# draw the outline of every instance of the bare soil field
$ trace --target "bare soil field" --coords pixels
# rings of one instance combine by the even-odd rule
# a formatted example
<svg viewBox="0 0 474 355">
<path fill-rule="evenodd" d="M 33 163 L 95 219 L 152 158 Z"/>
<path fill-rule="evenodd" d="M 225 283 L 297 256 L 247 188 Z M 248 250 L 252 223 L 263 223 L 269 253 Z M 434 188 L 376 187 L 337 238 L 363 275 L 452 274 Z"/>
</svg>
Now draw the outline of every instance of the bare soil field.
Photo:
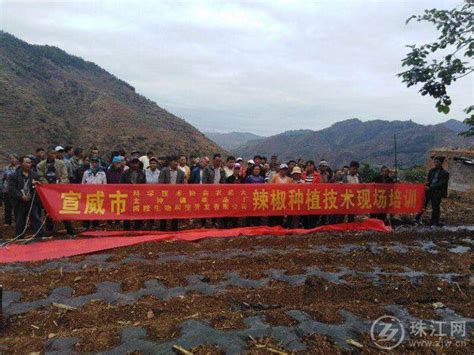
<svg viewBox="0 0 474 355">
<path fill-rule="evenodd" d="M 239 353 L 245 352 L 253 354 L 381 352 L 370 336 L 371 323 L 379 317 L 389 315 L 397 317 L 406 329 L 405 340 L 392 351 L 400 353 L 473 353 L 474 298 L 473 293 L 473 232 L 466 229 L 453 231 L 437 228 L 400 227 L 391 233 L 354 232 L 350 233 L 317 233 L 309 235 L 269 236 L 207 239 L 196 242 L 154 242 L 87 255 L 43 262 L 6 264 L 0 265 L 0 282 L 3 286 L 3 328 L 0 333 L 0 353 L 6 353 L 156 353 L 191 352 L 200 354 Z M 428 331 L 422 337 L 410 333 L 410 324 L 421 320 L 431 327 L 442 323 L 447 326 L 453 321 L 464 322 L 466 335 L 461 338 Z M 453 224 L 473 224 L 472 215 L 455 213 L 445 218 Z M 420 338 L 427 342 L 416 343 Z"/>
</svg>

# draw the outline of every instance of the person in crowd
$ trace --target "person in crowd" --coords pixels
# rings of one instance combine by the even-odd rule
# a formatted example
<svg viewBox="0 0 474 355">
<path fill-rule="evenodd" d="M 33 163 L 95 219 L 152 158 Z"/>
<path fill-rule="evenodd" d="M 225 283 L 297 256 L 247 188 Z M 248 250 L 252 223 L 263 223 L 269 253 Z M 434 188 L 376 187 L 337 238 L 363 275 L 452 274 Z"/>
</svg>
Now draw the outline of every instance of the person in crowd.
<svg viewBox="0 0 474 355">
<path fill-rule="evenodd" d="M 82 184 L 95 184 L 93 185 L 102 184 L 107 184 L 106 174 L 99 164 L 100 162 L 98 157 L 93 157 L 90 162 L 90 168 L 84 172 L 82 180 Z M 92 228 L 99 228 L 99 221 L 96 220 L 92 221 L 87 220 L 83 222 L 83 226 L 87 231 L 91 226 L 92 223 Z"/>
<path fill-rule="evenodd" d="M 241 184 L 245 183 L 245 180 L 241 174 L 241 166 L 238 162 L 233 165 L 233 174 L 226 178 L 226 184 Z M 233 228 L 237 227 L 238 223 L 238 218 L 234 218 L 230 217 L 228 218 L 223 218 L 222 220 L 223 228 L 228 228 L 229 226 Z"/>
<path fill-rule="evenodd" d="M 224 170 L 221 165 L 222 165 L 222 159 L 221 154 L 215 153 L 213 156 L 212 164 L 210 164 L 204 168 L 202 179 L 202 184 L 224 184 L 226 181 L 226 175 Z M 211 222 L 214 227 L 218 227 L 218 223 L 216 218 L 212 218 Z M 206 219 L 202 219 L 201 222 L 202 226 L 204 227 L 206 223 Z"/>
<path fill-rule="evenodd" d="M 205 158 L 201 158 L 198 165 L 192 170 L 190 178 L 188 182 L 191 184 L 202 184 L 202 179 L 204 171 L 204 169 L 207 165 L 206 159 Z"/>
<path fill-rule="evenodd" d="M 148 184 L 157 184 L 159 183 L 159 179 L 160 171 L 158 168 L 158 161 L 155 157 L 151 157 L 149 160 L 149 166 L 146 170 L 145 168 L 146 182 Z"/>
<path fill-rule="evenodd" d="M 291 181 L 290 177 L 288 177 L 287 173 L 288 169 L 288 165 L 284 163 L 282 163 L 278 168 L 278 173 L 275 174 L 272 178 L 270 182 L 270 183 L 277 184 L 287 184 L 291 183 Z M 284 224 L 284 216 L 273 216 L 269 217 L 269 226 L 276 226 L 278 225 L 283 226 Z"/>
<path fill-rule="evenodd" d="M 307 183 L 320 183 L 321 181 L 321 177 L 318 171 L 316 170 L 314 161 L 310 160 L 308 160 L 305 167 L 305 171 L 302 177 L 306 184 Z"/>
<path fill-rule="evenodd" d="M 275 183 L 279 184 L 284 183 L 291 183 L 291 179 L 287 174 L 288 170 L 288 166 L 286 163 L 282 163 L 281 165 L 280 163 L 278 174 L 275 174 L 270 182 L 271 183 Z"/>
<path fill-rule="evenodd" d="M 16 169 L 14 173 L 10 176 L 8 188 L 8 192 L 11 203 L 15 212 L 15 231 L 16 237 L 24 236 L 27 226 L 27 220 L 30 220 L 33 231 L 38 239 L 42 239 L 43 235 L 40 214 L 40 201 L 38 196 L 35 196 L 34 187 L 39 181 L 39 176 L 36 172 L 32 171 L 32 160 L 27 157 L 20 158 L 21 164 L 20 168 Z"/>
<path fill-rule="evenodd" d="M 190 155 L 189 165 L 191 172 L 197 166 L 198 166 L 200 159 L 196 155 L 192 154 L 193 155 Z"/>
<path fill-rule="evenodd" d="M 276 170 L 277 172 L 278 166 L 278 157 L 276 155 L 272 155 L 270 161 L 270 169 L 275 172 Z"/>
<path fill-rule="evenodd" d="M 140 157 L 139 158 L 140 161 L 143 165 L 143 169 L 145 170 L 149 167 L 150 161 L 151 158 L 154 157 L 154 152 L 150 150 L 146 153 L 147 154 Z"/>
<path fill-rule="evenodd" d="M 107 185 L 108 184 L 119 184 L 121 180 L 122 173 L 124 172 L 124 166 L 125 166 L 123 157 L 119 155 L 117 155 L 112 158 L 112 163 L 108 168 L 106 172 Z M 121 222 L 119 221 L 121 220 L 115 220 L 115 222 L 111 220 L 109 220 L 107 225 L 111 226 L 115 223 L 115 226 L 119 226 Z"/>
<path fill-rule="evenodd" d="M 269 163 L 265 163 L 263 164 L 264 178 L 266 183 L 268 183 L 271 179 L 273 177 L 273 173 L 270 168 L 270 164 Z"/>
<path fill-rule="evenodd" d="M 305 160 L 302 158 L 298 158 L 297 163 L 297 167 L 298 165 L 303 172 L 306 166 Z"/>
<path fill-rule="evenodd" d="M 85 172 L 90 168 L 90 159 L 89 157 L 85 157 L 82 159 L 82 163 L 74 172 L 74 182 L 81 183 Z"/>
<path fill-rule="evenodd" d="M 226 160 L 226 164 L 224 167 L 224 169 L 226 177 L 227 178 L 233 175 L 234 173 L 234 166 L 236 162 L 235 159 L 236 158 L 232 156 L 228 156 Z"/>
<path fill-rule="evenodd" d="M 303 178 L 303 174 L 302 170 L 299 166 L 295 166 L 292 171 L 291 177 L 292 175 L 291 182 L 294 184 L 303 184 L 306 182 Z M 298 215 L 292 215 L 287 217 L 287 227 L 290 228 L 299 228 L 300 226 L 300 216 Z"/>
<path fill-rule="evenodd" d="M 56 159 L 63 160 L 66 166 L 67 171 L 68 175 L 68 179 L 72 179 L 70 178 L 73 177 L 73 172 L 72 165 L 70 161 L 70 160 L 65 158 L 65 149 L 61 146 L 56 146 L 55 151 L 56 149 Z M 68 181 L 71 182 L 71 180 Z"/>
<path fill-rule="evenodd" d="M 252 175 L 253 167 L 256 165 L 253 159 L 251 159 L 247 161 L 247 168 L 246 168 L 244 176 L 247 177 Z"/>
<path fill-rule="evenodd" d="M 299 166 L 295 166 L 292 171 L 292 183 L 298 184 L 302 184 L 306 182 L 305 181 L 303 178 L 303 174 L 301 169 Z"/>
<path fill-rule="evenodd" d="M 319 163 L 319 167 L 318 165 L 319 170 L 320 180 L 321 183 L 329 183 L 334 182 L 333 177 L 333 173 L 327 161 L 323 159 Z"/>
<path fill-rule="evenodd" d="M 291 160 L 290 161 L 289 160 L 287 164 L 288 166 L 288 171 L 287 173 L 290 178 L 292 177 L 292 172 L 294 168 L 296 165 L 296 161 L 292 160 Z"/>
<path fill-rule="evenodd" d="M 69 183 L 68 174 L 67 170 L 66 165 L 62 159 L 57 159 L 57 149 L 53 147 L 49 147 L 47 154 L 46 159 L 40 162 L 37 166 L 37 170 L 39 177 L 41 183 L 50 184 L 65 184 Z M 75 236 L 75 232 L 71 222 L 69 221 L 63 221 L 64 225 L 66 229 L 68 236 L 73 237 Z M 46 232 L 52 232 L 54 228 L 54 224 L 52 220 L 48 217 L 46 221 Z"/>
<path fill-rule="evenodd" d="M 164 168 L 168 166 L 169 163 L 167 157 L 161 156 L 159 157 L 158 158 L 158 168 L 160 171 Z"/>
<path fill-rule="evenodd" d="M 160 171 L 158 168 L 158 162 L 157 158 L 153 157 L 152 156 L 149 160 L 149 164 L 148 168 L 145 169 L 146 183 L 147 184 L 157 184 L 159 183 L 159 179 Z M 151 219 L 147 221 L 147 229 L 149 230 L 153 229 L 154 225 L 154 220 Z"/>
<path fill-rule="evenodd" d="M 321 182 L 321 177 L 319 173 L 316 169 L 315 164 L 313 160 L 308 160 L 306 163 L 305 170 L 303 174 L 302 179 L 305 183 L 310 184 L 317 184 Z M 318 220 L 318 215 L 307 215 L 301 217 L 301 222 L 304 228 L 310 229 L 316 227 Z"/>
<path fill-rule="evenodd" d="M 75 148 L 73 152 L 73 156 L 70 160 L 70 162 L 72 169 L 72 179 L 70 176 L 70 182 L 73 183 L 80 183 L 81 181 L 76 179 L 77 174 L 76 173 L 78 169 L 82 166 L 83 162 L 83 149 L 81 148 Z"/>
<path fill-rule="evenodd" d="M 374 183 L 392 184 L 394 181 L 392 177 L 390 175 L 390 171 L 388 167 L 384 165 L 380 169 L 379 173 L 374 179 Z M 370 217 L 379 219 L 383 221 L 387 221 L 387 214 L 382 213 L 380 214 L 371 214 Z"/>
<path fill-rule="evenodd" d="M 344 174 L 343 173 L 342 169 L 336 169 L 334 172 L 333 181 L 337 183 L 342 183 L 342 179 Z"/>
<path fill-rule="evenodd" d="M 255 155 L 253 159 L 254 163 L 254 165 L 258 165 L 260 168 L 260 175 L 265 178 L 264 163 L 263 157 L 260 155 Z M 266 162 L 266 159 L 265 160 Z"/>
<path fill-rule="evenodd" d="M 18 158 L 14 153 L 9 155 L 10 164 L 4 169 L 2 179 L 3 192 L 4 212 L 4 226 L 6 227 L 12 225 L 13 218 L 12 218 L 14 210 L 11 201 L 10 197 L 8 193 L 9 180 L 11 176 L 15 173 L 18 168 L 20 163 Z"/>
<path fill-rule="evenodd" d="M 125 171 L 121 174 L 120 183 L 123 184 L 146 184 L 146 179 L 145 172 L 141 168 L 141 163 L 138 157 L 134 157 L 130 159 L 129 165 L 129 169 Z M 134 220 L 134 230 L 141 230 L 143 226 L 143 220 Z M 124 220 L 124 230 L 130 230 L 131 226 L 130 220 Z"/>
<path fill-rule="evenodd" d="M 345 175 L 349 173 L 350 167 L 346 165 L 344 165 L 342 169 L 343 175 Z"/>
<path fill-rule="evenodd" d="M 44 148 L 40 147 L 38 147 L 35 151 L 35 160 L 34 158 L 33 166 L 36 167 L 40 162 L 46 158 L 46 153 Z"/>
<path fill-rule="evenodd" d="M 246 183 L 251 184 L 261 184 L 265 183 L 265 179 L 264 178 L 261 174 L 262 169 L 261 169 L 260 165 L 255 164 L 252 169 L 251 174 L 246 177 Z M 261 217 L 260 217 L 251 216 L 246 218 L 246 225 L 249 226 L 259 226 L 261 223 Z"/>
<path fill-rule="evenodd" d="M 235 163 L 233 167 L 233 174 L 230 176 L 226 178 L 226 184 L 241 184 L 245 183 L 245 179 L 241 174 L 241 166 L 239 163 Z"/>
<path fill-rule="evenodd" d="M 70 161 L 74 155 L 73 146 L 70 145 L 66 145 L 64 149 L 64 155 L 63 159 L 66 161 Z"/>
<path fill-rule="evenodd" d="M 159 184 L 185 184 L 185 175 L 183 171 L 178 168 L 179 163 L 177 157 L 171 157 L 169 160 L 169 166 L 163 168 L 160 174 L 159 179 Z M 171 219 L 171 230 L 174 231 L 178 230 L 178 219 Z M 165 231 L 166 229 L 166 220 L 160 220 L 160 230 Z"/>
<path fill-rule="evenodd" d="M 358 184 L 362 183 L 361 179 L 358 173 L 359 171 L 360 164 L 356 161 L 351 161 L 348 173 L 343 176 L 342 182 L 345 183 L 354 184 Z M 356 215 L 351 214 L 347 216 L 348 222 L 354 222 L 355 216 Z"/>
<path fill-rule="evenodd" d="M 384 165 L 380 169 L 379 174 L 375 177 L 374 182 L 375 183 L 390 183 L 390 184 L 394 183 L 394 179 L 390 176 L 390 171 L 388 167 Z"/>
<path fill-rule="evenodd" d="M 432 213 L 429 225 L 441 226 L 440 219 L 440 206 L 443 198 L 447 197 L 449 179 L 450 175 L 443 167 L 443 163 L 445 159 L 443 156 L 437 156 L 433 158 L 434 166 L 428 173 L 425 188 L 426 192 L 425 197 L 424 208 L 425 210 L 431 201 Z M 423 211 L 416 216 L 416 222 L 421 223 Z"/>
<path fill-rule="evenodd" d="M 92 146 L 94 147 L 91 147 L 89 157 L 90 159 L 95 158 L 99 158 L 99 165 L 104 171 L 107 169 L 107 165 L 108 165 L 105 160 L 100 157 L 99 150 L 96 146 Z"/>
<path fill-rule="evenodd" d="M 144 169 L 144 165 L 142 161 L 140 159 L 140 151 L 136 150 L 133 150 L 131 153 L 130 158 L 128 162 L 129 166 L 131 161 L 131 160 L 137 158 L 139 162 L 139 170 L 143 171 Z"/>
<path fill-rule="evenodd" d="M 187 164 L 187 158 L 185 155 L 181 155 L 179 159 L 179 164 L 178 168 L 185 174 L 185 183 L 187 183 L 190 177 L 191 171 L 188 165 Z"/>
</svg>

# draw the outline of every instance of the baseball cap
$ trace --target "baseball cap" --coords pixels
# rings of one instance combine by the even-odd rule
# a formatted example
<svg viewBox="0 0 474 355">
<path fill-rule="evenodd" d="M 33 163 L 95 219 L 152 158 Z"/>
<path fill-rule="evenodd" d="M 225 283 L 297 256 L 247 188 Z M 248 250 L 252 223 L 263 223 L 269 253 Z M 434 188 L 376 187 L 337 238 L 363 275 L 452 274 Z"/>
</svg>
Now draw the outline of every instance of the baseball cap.
<svg viewBox="0 0 474 355">
<path fill-rule="evenodd" d="M 242 166 L 238 163 L 235 163 L 234 165 L 234 169 L 240 169 L 241 167 Z"/>
<path fill-rule="evenodd" d="M 122 157 L 120 156 L 115 156 L 114 158 L 113 156 L 112 163 L 117 163 L 122 161 Z"/>
<path fill-rule="evenodd" d="M 55 151 L 57 152 L 62 151 L 64 151 L 64 148 L 63 147 L 58 145 L 58 146 L 55 147 Z"/>
<path fill-rule="evenodd" d="M 322 159 L 319 163 L 320 166 L 328 166 L 329 165 L 327 161 L 323 160 Z"/>
<path fill-rule="evenodd" d="M 288 169 L 288 165 L 285 163 L 281 163 L 283 164 L 280 164 L 279 168 L 282 169 Z"/>
<path fill-rule="evenodd" d="M 243 160 L 243 158 L 242 157 L 238 157 L 236 160 L 236 162 L 242 162 Z"/>
<path fill-rule="evenodd" d="M 254 160 L 251 159 L 246 162 L 249 164 L 255 165 L 255 164 Z"/>
<path fill-rule="evenodd" d="M 101 160 L 97 157 L 93 157 L 89 160 L 92 162 L 93 161 L 99 162 Z"/>
</svg>

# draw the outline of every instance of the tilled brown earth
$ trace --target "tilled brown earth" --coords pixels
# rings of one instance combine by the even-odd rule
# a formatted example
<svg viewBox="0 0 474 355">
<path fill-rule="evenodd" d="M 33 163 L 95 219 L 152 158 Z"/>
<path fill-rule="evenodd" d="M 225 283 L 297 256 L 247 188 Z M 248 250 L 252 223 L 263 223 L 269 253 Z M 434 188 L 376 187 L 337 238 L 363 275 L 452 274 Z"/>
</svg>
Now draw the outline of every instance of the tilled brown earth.
<svg viewBox="0 0 474 355">
<path fill-rule="evenodd" d="M 343 353 L 352 351 L 375 352 L 381 351 L 370 337 L 370 328 L 373 321 L 386 314 L 399 318 L 406 330 L 405 340 L 393 351 L 431 353 L 473 353 L 474 347 L 472 342 L 474 313 L 473 282 L 473 232 L 464 231 L 452 232 L 445 231 L 429 232 L 405 231 L 390 233 L 359 233 L 296 235 L 280 237 L 247 237 L 203 240 L 199 242 L 162 242 L 150 243 L 93 254 L 46 262 L 0 265 L 0 281 L 3 285 L 3 311 L 5 327 L 0 334 L 0 352 L 9 353 L 47 352 L 172 353 L 174 345 L 198 353 L 275 353 L 296 352 Z M 410 333 L 410 325 L 420 321 L 430 325 L 443 324 L 446 335 L 428 331 L 419 336 Z M 452 337 L 448 329 L 453 321 L 465 324 L 465 336 Z"/>
</svg>

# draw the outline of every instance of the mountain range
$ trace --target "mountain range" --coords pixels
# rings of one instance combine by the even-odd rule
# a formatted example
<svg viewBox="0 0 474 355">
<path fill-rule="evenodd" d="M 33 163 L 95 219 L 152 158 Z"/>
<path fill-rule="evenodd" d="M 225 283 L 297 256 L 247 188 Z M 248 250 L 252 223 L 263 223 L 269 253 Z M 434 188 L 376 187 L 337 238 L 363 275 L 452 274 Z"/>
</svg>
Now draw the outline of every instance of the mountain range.
<svg viewBox="0 0 474 355">
<path fill-rule="evenodd" d="M 220 146 L 230 151 L 240 146 L 248 144 L 252 141 L 257 141 L 265 138 L 265 137 L 251 133 L 247 132 L 233 132 L 227 133 L 207 132 L 203 132 L 206 136 L 215 142 Z"/>
<path fill-rule="evenodd" d="M 287 131 L 276 135 L 247 142 L 238 147 L 231 149 L 232 153 L 246 158 L 250 158 L 257 154 L 268 156 L 277 155 L 280 161 L 300 158 L 317 160 L 324 159 L 328 160 L 332 166 L 340 166 L 348 164 L 352 159 L 376 165 L 393 165 L 394 157 L 394 133 L 397 137 L 398 159 L 399 166 L 406 167 L 424 163 L 430 149 L 437 147 L 464 148 L 474 147 L 474 137 L 466 138 L 459 136 L 458 133 L 467 129 L 466 125 L 460 121 L 450 120 L 444 123 L 433 125 L 423 125 L 410 121 L 393 121 L 375 120 L 363 122 L 358 119 L 350 119 L 336 123 L 329 127 L 318 131 L 306 130 Z"/>
<path fill-rule="evenodd" d="M 207 154 L 218 151 L 226 152 L 189 123 L 160 107 L 154 102 L 136 93 L 134 87 L 119 79 L 93 63 L 71 55 L 56 47 L 31 45 L 1 30 L 0 35 L 0 115 L 1 120 L 0 135 L 0 156 L 12 152 L 23 154 L 32 152 L 36 147 L 61 144 L 70 144 L 88 149 L 92 146 L 97 146 L 105 153 L 117 148 L 122 148 L 126 150 L 137 149 L 144 151 L 152 149 L 159 155 L 186 153 Z"/>
</svg>

